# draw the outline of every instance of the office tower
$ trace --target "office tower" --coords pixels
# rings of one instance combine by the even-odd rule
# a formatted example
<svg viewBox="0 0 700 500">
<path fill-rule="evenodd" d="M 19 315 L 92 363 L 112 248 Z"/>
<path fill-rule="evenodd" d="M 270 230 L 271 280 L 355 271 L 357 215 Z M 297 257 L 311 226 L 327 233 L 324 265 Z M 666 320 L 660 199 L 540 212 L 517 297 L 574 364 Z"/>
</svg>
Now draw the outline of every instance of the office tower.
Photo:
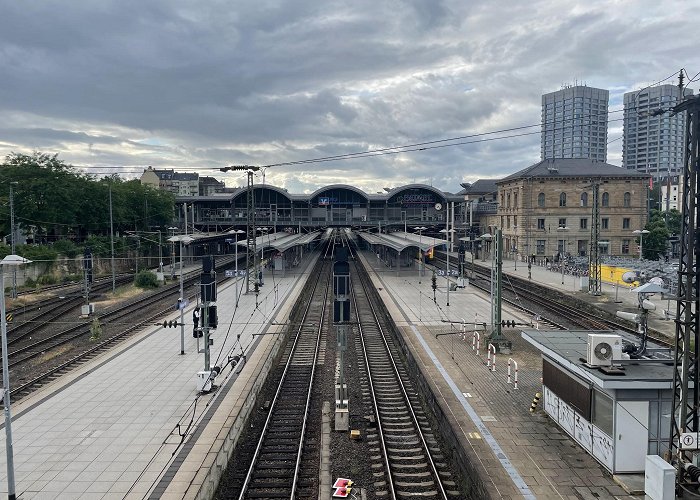
<svg viewBox="0 0 700 500">
<path fill-rule="evenodd" d="M 558 158 L 586 158 L 605 162 L 607 157 L 607 126 L 609 91 L 585 86 L 577 85 L 542 95 L 541 159 Z"/>
<path fill-rule="evenodd" d="M 624 102 L 623 167 L 651 174 L 656 179 L 678 175 L 683 171 L 683 150 L 685 131 L 685 113 L 680 113 L 673 116 L 667 111 L 681 101 L 681 90 L 675 85 L 661 85 L 639 91 L 624 93 Z M 693 90 L 685 89 L 685 95 L 691 95 Z"/>
</svg>

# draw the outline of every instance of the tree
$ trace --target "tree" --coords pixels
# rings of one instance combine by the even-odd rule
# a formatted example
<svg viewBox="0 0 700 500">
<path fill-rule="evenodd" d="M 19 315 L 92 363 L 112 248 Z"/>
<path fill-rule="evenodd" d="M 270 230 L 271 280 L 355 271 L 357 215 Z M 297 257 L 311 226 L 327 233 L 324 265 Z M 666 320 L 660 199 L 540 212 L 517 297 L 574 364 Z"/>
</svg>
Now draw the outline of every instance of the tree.
<svg viewBox="0 0 700 500">
<path fill-rule="evenodd" d="M 663 213 L 657 210 L 652 210 L 649 222 L 646 225 L 645 229 L 649 231 L 649 234 L 644 235 L 643 248 L 643 257 L 652 260 L 656 260 L 666 254 L 667 244 L 670 234 Z"/>
<path fill-rule="evenodd" d="M 126 230 L 147 230 L 157 226 L 164 228 L 170 226 L 174 213 L 174 194 L 144 186 L 137 180 L 123 180 L 116 174 L 99 180 L 60 160 L 54 155 L 35 152 L 30 155 L 13 153 L 7 156 L 0 166 L 0 204 L 8 203 L 10 182 L 16 182 L 14 201 L 16 223 L 21 227 L 36 226 L 36 242 L 44 243 L 67 239 L 83 242 L 91 235 L 110 235 L 109 192 L 112 188 L 114 229 L 116 233 L 122 233 Z M 0 213 L 0 234 L 8 234 L 10 230 L 9 210 Z"/>
</svg>

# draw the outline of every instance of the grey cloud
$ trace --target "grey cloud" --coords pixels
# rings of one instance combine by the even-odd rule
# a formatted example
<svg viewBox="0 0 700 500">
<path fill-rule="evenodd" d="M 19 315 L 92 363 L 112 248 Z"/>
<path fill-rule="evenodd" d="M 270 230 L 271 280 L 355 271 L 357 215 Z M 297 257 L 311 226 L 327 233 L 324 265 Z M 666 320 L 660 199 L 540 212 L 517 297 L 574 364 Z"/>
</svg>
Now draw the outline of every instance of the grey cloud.
<svg viewBox="0 0 700 500">
<path fill-rule="evenodd" d="M 539 123 L 540 95 L 576 78 L 593 86 L 620 89 L 610 93 L 613 102 L 639 82 L 651 82 L 684 66 L 693 74 L 700 69 L 700 59 L 691 48 L 692 38 L 674 36 L 679 32 L 693 33 L 692 6 L 678 1 L 667 7 L 650 2 L 611 4 L 602 0 L 586 2 L 509 2 L 408 0 L 404 2 L 339 2 L 215 1 L 199 5 L 173 0 L 6 4 L 0 23 L 0 65 L 7 69 L 0 91 L 0 123 L 9 128 L 1 132 L 0 156 L 22 148 L 59 152 L 65 161 L 98 167 L 121 166 L 131 172 L 147 165 L 208 169 L 231 163 L 265 164 L 306 159 Z M 313 190 L 314 178 L 328 180 L 332 176 L 381 189 L 385 184 L 432 180 L 451 191 L 464 179 L 501 176 L 539 160 L 539 135 L 418 152 L 276 169 L 268 175 L 297 190 Z M 610 158 L 619 156 L 620 141 L 611 144 Z M 22 123 L 9 123 L 6 117 L 23 115 Z"/>
</svg>

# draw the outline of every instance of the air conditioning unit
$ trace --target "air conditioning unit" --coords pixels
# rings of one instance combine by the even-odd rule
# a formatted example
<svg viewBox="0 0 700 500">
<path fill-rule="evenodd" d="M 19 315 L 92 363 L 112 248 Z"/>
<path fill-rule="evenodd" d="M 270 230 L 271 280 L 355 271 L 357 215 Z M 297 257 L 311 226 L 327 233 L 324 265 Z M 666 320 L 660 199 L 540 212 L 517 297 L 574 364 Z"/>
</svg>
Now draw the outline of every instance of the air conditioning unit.
<svg viewBox="0 0 700 500">
<path fill-rule="evenodd" d="M 587 364 L 594 366 L 609 366 L 615 361 L 620 361 L 622 358 L 622 340 L 619 335 L 603 334 L 588 334 L 587 351 Z"/>
</svg>

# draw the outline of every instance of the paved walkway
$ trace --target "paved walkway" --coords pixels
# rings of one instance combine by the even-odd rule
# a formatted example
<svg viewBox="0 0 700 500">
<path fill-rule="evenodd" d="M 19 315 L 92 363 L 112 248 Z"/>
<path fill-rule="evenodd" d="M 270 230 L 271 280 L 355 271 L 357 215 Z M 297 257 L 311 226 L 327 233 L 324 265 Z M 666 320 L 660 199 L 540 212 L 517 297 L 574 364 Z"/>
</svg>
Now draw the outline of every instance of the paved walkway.
<svg viewBox="0 0 700 500">
<path fill-rule="evenodd" d="M 204 467 L 201 460 L 184 472 L 187 480 L 171 484 L 186 458 L 179 453 L 184 443 L 201 430 L 199 423 L 209 423 L 213 414 L 207 410 L 219 404 L 225 393 L 221 391 L 197 398 L 195 375 L 204 368 L 203 354 L 198 353 L 196 340 L 192 336 L 192 304 L 186 310 L 185 355 L 180 355 L 180 329 L 153 326 L 145 329 L 121 345 L 13 406 L 14 456 L 17 492 L 20 499 L 142 499 L 159 488 L 157 497 L 170 498 L 193 497 L 195 474 Z M 257 363 L 252 352 L 260 338 L 267 340 L 269 336 L 255 336 L 266 329 L 290 296 L 297 293 L 308 272 L 300 267 L 281 277 L 266 274 L 259 298 L 241 293 L 239 307 L 235 309 L 235 286 L 232 280 L 219 288 L 217 305 L 219 320 L 211 353 L 212 366 L 225 364 L 228 354 L 246 353 L 249 363 L 239 365 L 235 372 L 227 368 L 215 382 L 231 390 L 231 381 Z M 0 457 L 0 487 L 6 492 L 6 460 L 4 452 Z M 5 448 L 4 433 L 0 433 L 0 448 Z M 178 319 L 179 313 L 174 313 L 166 319 Z M 214 438 L 225 423 L 220 422 Z M 169 487 L 172 492 L 162 495 Z M 267 345 L 260 349 L 264 355 Z"/>
<path fill-rule="evenodd" d="M 366 262 L 375 269 L 374 281 L 383 299 L 431 383 L 441 405 L 459 436 L 460 444 L 467 453 L 493 498 L 583 499 L 606 498 L 626 498 L 626 493 L 600 465 L 540 411 L 533 415 L 529 411 L 534 394 L 541 391 L 541 355 L 521 339 L 517 330 L 505 330 L 505 334 L 514 344 L 513 354 L 497 356 L 495 372 L 486 367 L 486 357 L 483 347 L 479 355 L 472 349 L 471 337 L 464 341 L 460 335 L 435 335 L 460 330 L 463 317 L 471 331 L 475 315 L 478 322 L 488 321 L 490 304 L 487 296 L 469 286 L 450 293 L 450 306 L 446 306 L 447 298 L 444 278 L 439 278 L 435 304 L 429 275 L 419 280 L 416 270 L 397 273 L 377 263 L 376 256 L 365 252 Z M 532 280 L 561 289 L 561 276 L 541 268 L 532 268 Z M 508 356 L 518 363 L 519 386 L 517 390 L 507 382 L 507 366 Z M 503 307 L 503 319 L 530 320 L 508 307 Z M 573 278 L 568 276 L 563 289 L 573 293 Z M 512 261 L 503 265 L 507 272 L 515 272 Z M 527 276 L 527 266 L 522 272 L 519 264 L 517 274 Z"/>
</svg>

